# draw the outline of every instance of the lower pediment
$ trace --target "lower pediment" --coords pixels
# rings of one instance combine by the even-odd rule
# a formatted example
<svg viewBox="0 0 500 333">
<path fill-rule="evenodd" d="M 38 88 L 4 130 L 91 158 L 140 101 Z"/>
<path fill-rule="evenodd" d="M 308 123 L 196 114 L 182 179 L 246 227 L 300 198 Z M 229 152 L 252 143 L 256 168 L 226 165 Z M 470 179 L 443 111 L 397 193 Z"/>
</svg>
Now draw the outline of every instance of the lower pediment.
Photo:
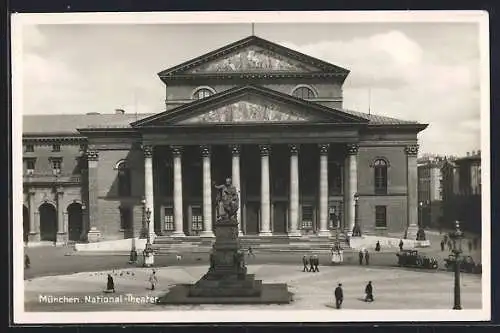
<svg viewBox="0 0 500 333">
<path fill-rule="evenodd" d="M 310 102 L 260 86 L 243 86 L 224 91 L 206 98 L 182 105 L 174 109 L 150 116 L 131 124 L 133 128 L 144 127 L 157 127 L 181 125 L 194 125 L 199 126 L 219 124 L 272 124 L 281 123 L 285 124 L 300 123 L 351 123 L 362 124 L 367 123 L 366 119 Z"/>
<path fill-rule="evenodd" d="M 290 106 L 272 101 L 267 101 L 255 96 L 245 96 L 243 99 L 232 102 L 225 105 L 213 108 L 191 117 L 178 121 L 177 124 L 192 124 L 215 123 L 248 123 L 271 122 L 305 122 L 317 120 L 311 115 Z"/>
</svg>

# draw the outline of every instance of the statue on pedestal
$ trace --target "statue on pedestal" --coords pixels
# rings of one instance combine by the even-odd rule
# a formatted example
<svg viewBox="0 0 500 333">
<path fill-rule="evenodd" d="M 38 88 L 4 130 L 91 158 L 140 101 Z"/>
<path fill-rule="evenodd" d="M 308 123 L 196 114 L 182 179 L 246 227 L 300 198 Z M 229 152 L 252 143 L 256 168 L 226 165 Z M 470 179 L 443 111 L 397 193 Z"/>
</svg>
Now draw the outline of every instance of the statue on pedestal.
<svg viewBox="0 0 500 333">
<path fill-rule="evenodd" d="M 237 212 L 239 208 L 239 199 L 237 190 L 232 184 L 231 178 L 226 178 L 225 184 L 219 185 L 213 185 L 218 191 L 216 201 L 216 207 L 217 221 L 225 219 L 237 219 Z"/>
</svg>

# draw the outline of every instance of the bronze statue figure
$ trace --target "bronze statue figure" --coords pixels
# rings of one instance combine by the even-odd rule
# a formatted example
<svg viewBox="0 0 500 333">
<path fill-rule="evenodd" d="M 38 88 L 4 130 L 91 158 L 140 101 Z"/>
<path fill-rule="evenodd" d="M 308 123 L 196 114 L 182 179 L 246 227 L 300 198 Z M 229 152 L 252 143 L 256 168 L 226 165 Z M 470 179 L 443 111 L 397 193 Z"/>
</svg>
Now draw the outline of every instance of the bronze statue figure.
<svg viewBox="0 0 500 333">
<path fill-rule="evenodd" d="M 237 218 L 237 213 L 239 206 L 239 199 L 238 195 L 237 190 L 232 184 L 231 178 L 227 178 L 225 184 L 219 185 L 214 185 L 218 192 L 216 200 L 216 208 L 217 220 L 226 219 L 233 219 Z"/>
</svg>

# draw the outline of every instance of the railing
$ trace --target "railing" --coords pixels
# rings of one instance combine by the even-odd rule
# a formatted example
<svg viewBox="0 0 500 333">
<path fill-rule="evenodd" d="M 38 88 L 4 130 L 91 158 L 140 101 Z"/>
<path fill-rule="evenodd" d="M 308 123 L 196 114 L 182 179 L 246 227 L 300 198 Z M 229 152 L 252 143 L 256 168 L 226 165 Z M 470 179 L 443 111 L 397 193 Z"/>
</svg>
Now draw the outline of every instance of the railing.
<svg viewBox="0 0 500 333">
<path fill-rule="evenodd" d="M 58 174 L 50 173 L 43 173 L 37 172 L 39 173 L 28 174 L 24 174 L 23 179 L 24 183 L 81 183 L 81 175 L 77 174 L 72 174 L 62 173 Z"/>
</svg>

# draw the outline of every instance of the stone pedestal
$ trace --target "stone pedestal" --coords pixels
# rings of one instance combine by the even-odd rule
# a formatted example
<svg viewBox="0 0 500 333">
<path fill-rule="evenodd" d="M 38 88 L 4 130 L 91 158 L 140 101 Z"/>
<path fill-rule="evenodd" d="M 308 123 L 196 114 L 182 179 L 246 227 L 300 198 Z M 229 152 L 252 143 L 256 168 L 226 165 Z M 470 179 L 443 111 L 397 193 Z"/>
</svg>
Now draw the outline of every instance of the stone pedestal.
<svg viewBox="0 0 500 333">
<path fill-rule="evenodd" d="M 210 255 L 210 267 L 207 272 L 199 281 L 192 285 L 178 285 L 170 289 L 169 293 L 159 298 L 158 304 L 286 304 L 292 300 L 286 284 L 271 284 L 267 285 L 258 280 L 251 274 L 247 274 L 244 254 L 241 250 L 238 237 L 238 222 L 236 218 L 226 218 L 217 221 L 214 227 L 216 241 Z"/>
<path fill-rule="evenodd" d="M 144 260 L 144 266 L 147 267 L 152 267 L 154 264 L 154 255 L 151 251 L 151 253 L 147 252 L 149 253 L 145 253 Z"/>
<path fill-rule="evenodd" d="M 417 239 L 418 227 L 417 225 L 411 225 L 407 228 L 406 235 L 406 239 L 412 240 L 416 240 Z"/>
<path fill-rule="evenodd" d="M 231 219 L 223 219 L 216 222 L 215 229 L 216 242 L 210 255 L 210 267 L 207 273 L 195 284 L 190 289 L 189 296 L 198 297 L 231 297 L 260 296 L 262 284 L 262 281 L 256 281 L 253 275 L 247 275 L 247 270 L 244 259 L 244 253 L 241 251 L 238 236 L 238 223 L 236 218 Z"/>
<path fill-rule="evenodd" d="M 94 243 L 99 241 L 101 237 L 101 235 L 100 231 L 98 231 L 96 227 L 91 227 L 90 231 L 88 233 L 87 238 L 89 243 Z"/>
</svg>

